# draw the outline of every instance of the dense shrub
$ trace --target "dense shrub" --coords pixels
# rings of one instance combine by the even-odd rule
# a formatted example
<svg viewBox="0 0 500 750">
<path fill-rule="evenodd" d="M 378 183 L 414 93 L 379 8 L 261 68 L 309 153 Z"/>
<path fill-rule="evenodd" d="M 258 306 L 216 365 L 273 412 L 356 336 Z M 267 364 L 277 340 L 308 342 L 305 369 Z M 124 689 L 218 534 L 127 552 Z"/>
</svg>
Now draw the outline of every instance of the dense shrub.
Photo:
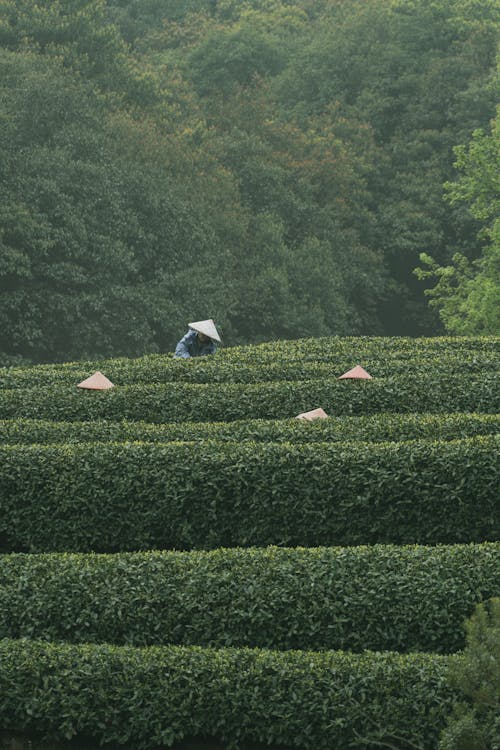
<svg viewBox="0 0 500 750">
<path fill-rule="evenodd" d="M 0 728 L 11 732 L 71 738 L 75 735 L 145 750 L 195 737 L 212 738 L 236 748 L 239 741 L 318 750 L 351 747 L 434 750 L 456 694 L 446 678 L 462 657 L 442 655 L 464 647 L 461 624 L 477 602 L 500 593 L 498 483 L 500 338 L 421 339 L 328 338 L 220 350 L 215 357 L 185 362 L 162 356 L 0 370 L 0 444 L 0 475 L 0 550 L 19 552 L 0 556 L 0 644 Z M 83 392 L 75 385 L 98 368 L 117 384 L 108 392 Z M 338 381 L 339 374 L 360 363 L 376 377 L 371 382 Z M 298 413 L 320 406 L 331 418 L 308 424 L 292 419 Z"/>
<path fill-rule="evenodd" d="M 471 372 L 479 368 L 498 370 L 500 354 L 500 337 L 436 337 L 430 338 L 376 337 L 324 337 L 291 341 L 281 340 L 258 345 L 221 348 L 215 357 L 208 357 L 190 361 L 174 360 L 172 353 L 160 355 L 147 355 L 136 359 L 118 358 L 25 367 L 0 368 L 0 386 L 9 388 L 60 383 L 72 384 L 87 376 L 97 369 L 105 371 L 111 379 L 116 378 L 117 384 L 136 382 L 165 382 L 180 380 L 199 382 L 223 381 L 224 377 L 233 382 L 256 382 L 256 380 L 308 379 L 314 377 L 315 372 L 331 377 L 340 375 L 355 364 L 361 364 L 367 369 L 373 368 L 373 375 L 379 377 L 396 372 L 406 374 L 414 368 L 438 372 L 442 369 Z M 291 377 L 291 372 L 306 372 L 311 374 Z"/>
<path fill-rule="evenodd" d="M 374 415 L 351 417 L 330 417 L 326 420 L 305 421 L 296 419 L 284 420 L 247 420 L 214 423 L 192 422 L 161 424 L 154 424 L 136 421 L 116 421 L 56 422 L 26 419 L 0 420 L 0 443 L 7 444 L 100 442 L 107 441 L 132 441 L 159 442 L 212 440 L 223 441 L 289 442 L 294 443 L 364 441 L 398 441 L 427 438 L 447 440 L 500 433 L 500 415 L 465 413 L 441 414 L 399 414 L 383 413 Z"/>
<path fill-rule="evenodd" d="M 379 546 L 350 548 L 248 549 L 222 549 L 211 552 L 157 552 L 104 555 L 0 555 L 0 637 L 37 638 L 53 641 L 104 642 L 139 646 L 169 644 L 209 646 L 255 646 L 276 649 L 331 649 L 453 652 L 464 647 L 463 620 L 472 613 L 475 603 L 500 593 L 500 544 L 426 547 Z"/>
<path fill-rule="evenodd" d="M 138 750 L 167 746 L 186 737 L 211 737 L 238 746 L 239 740 L 291 746 L 309 750 L 388 745 L 402 750 L 409 747 L 433 749 L 454 695 L 445 681 L 448 666 L 454 657 L 418 654 L 370 653 L 355 655 L 338 652 L 278 652 L 263 650 L 229 649 L 217 650 L 194 647 L 152 647 L 144 649 L 106 645 L 60 645 L 9 639 L 0 641 L 0 725 L 10 731 L 37 731 L 59 738 L 83 734 L 94 737 L 98 742 L 133 743 Z"/>
<path fill-rule="evenodd" d="M 493 436 L 446 442 L 416 441 L 405 443 L 354 443 L 301 445 L 245 442 L 240 444 L 215 442 L 158 444 L 125 443 L 37 446 L 5 446 L 0 448 L 0 538 L 3 551 L 120 551 L 157 548 L 180 549 L 262 545 L 306 546 L 387 543 L 451 543 L 498 540 L 500 520 L 498 504 L 499 465 L 498 460 L 499 437 Z"/>
<path fill-rule="evenodd" d="M 248 361 L 256 362 L 274 358 L 286 359 L 301 358 L 309 358 L 320 361 L 330 358 L 334 360 L 343 356 L 350 356 L 354 354 L 382 357 L 402 357 L 407 356 L 421 358 L 428 356 L 432 358 L 454 353 L 459 355 L 474 354 L 500 353 L 500 336 L 456 337 L 443 336 L 437 337 L 398 337 L 354 336 L 348 337 L 329 336 L 265 342 L 258 345 L 233 347 L 221 350 L 220 354 L 230 359 L 234 357 L 240 360 L 246 357 Z"/>
<path fill-rule="evenodd" d="M 268 361 L 256 362 L 238 361 L 237 356 L 223 358 L 219 356 L 185 360 L 164 356 L 154 355 L 135 359 L 119 359 L 83 364 L 34 366 L 29 368 L 16 368 L 0 371 L 0 388 L 20 388 L 62 386 L 73 387 L 97 370 L 102 371 L 117 386 L 144 383 L 190 382 L 195 383 L 250 383 L 325 379 L 333 379 L 348 371 L 356 364 L 360 364 L 375 378 L 387 377 L 428 376 L 443 378 L 459 374 L 464 376 L 487 372 L 499 372 L 500 356 L 495 353 L 475 353 L 465 352 L 440 355 L 435 354 L 419 357 L 396 353 L 377 357 L 366 355 L 356 359 L 356 355 L 325 361 L 318 361 L 302 358 L 281 359 L 269 357 Z"/>
<path fill-rule="evenodd" d="M 221 350 L 229 357 L 235 356 L 239 358 L 246 353 L 253 362 L 263 357 L 276 356 L 284 358 L 315 358 L 317 362 L 326 357 L 337 358 L 341 356 L 356 353 L 379 357 L 394 357 L 398 358 L 406 356 L 421 358 L 429 357 L 434 358 L 449 354 L 500 354 L 500 342 L 498 336 L 472 337 L 389 337 L 362 336 L 342 337 L 330 336 L 265 342 L 257 346 L 235 347 Z"/>
<path fill-rule="evenodd" d="M 424 412 L 445 413 L 453 411 L 464 411 L 494 413 L 500 412 L 500 391 L 495 373 L 488 373 L 480 377 L 449 376 L 440 380 L 433 375 L 358 381 L 332 379 L 250 384 L 211 384 L 207 385 L 183 383 L 121 386 L 107 391 L 83 391 L 75 387 L 59 386 L 0 390 L 0 418 L 35 418 L 73 421 L 103 419 L 128 419 L 152 422 L 187 421 L 227 421 L 252 418 L 280 419 L 293 417 L 302 412 L 321 406 L 330 415 L 354 415 L 387 412 Z"/>
</svg>

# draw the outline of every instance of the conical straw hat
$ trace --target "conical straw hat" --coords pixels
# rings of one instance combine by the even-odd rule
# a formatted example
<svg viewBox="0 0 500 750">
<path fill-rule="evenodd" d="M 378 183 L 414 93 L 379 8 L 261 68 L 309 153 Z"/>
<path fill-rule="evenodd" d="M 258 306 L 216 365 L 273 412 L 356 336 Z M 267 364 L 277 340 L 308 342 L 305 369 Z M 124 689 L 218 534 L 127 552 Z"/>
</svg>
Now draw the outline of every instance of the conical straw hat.
<svg viewBox="0 0 500 750">
<path fill-rule="evenodd" d="M 101 390 L 105 390 L 114 387 L 114 384 L 105 376 L 99 371 L 96 371 L 94 374 L 80 383 L 79 383 L 77 387 L 86 389 Z"/>
<path fill-rule="evenodd" d="M 338 379 L 372 379 L 372 376 L 368 372 L 358 365 L 353 368 L 339 377 Z"/>
<path fill-rule="evenodd" d="M 299 414 L 296 418 L 304 420 L 311 421 L 315 419 L 321 419 L 329 417 L 322 408 L 318 408 L 311 411 Z"/>
<path fill-rule="evenodd" d="M 188 324 L 189 328 L 190 328 L 207 336 L 211 339 L 221 343 L 221 339 L 218 333 L 214 323 L 213 319 L 206 320 L 190 323 Z"/>
</svg>

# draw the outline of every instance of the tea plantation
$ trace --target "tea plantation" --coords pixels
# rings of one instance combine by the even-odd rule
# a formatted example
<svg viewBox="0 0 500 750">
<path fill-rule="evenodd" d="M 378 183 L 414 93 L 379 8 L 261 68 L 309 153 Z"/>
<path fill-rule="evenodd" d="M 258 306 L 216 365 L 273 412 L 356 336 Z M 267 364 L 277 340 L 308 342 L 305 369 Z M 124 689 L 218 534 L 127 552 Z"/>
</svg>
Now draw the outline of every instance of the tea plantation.
<svg viewBox="0 0 500 750">
<path fill-rule="evenodd" d="M 216 356 L 184 361 L 169 355 L 0 370 L 0 747 L 100 747 L 157 750 L 161 748 L 342 750 L 353 749 L 432 750 L 458 696 L 447 680 L 447 671 L 465 645 L 463 624 L 478 603 L 500 594 L 500 338 L 361 338 L 302 340 L 223 349 Z M 87 391 L 75 386 L 98 369 L 116 386 L 108 391 Z M 338 379 L 355 364 L 366 368 L 372 380 Z M 321 406 L 329 417 L 309 422 L 294 417 Z"/>
</svg>

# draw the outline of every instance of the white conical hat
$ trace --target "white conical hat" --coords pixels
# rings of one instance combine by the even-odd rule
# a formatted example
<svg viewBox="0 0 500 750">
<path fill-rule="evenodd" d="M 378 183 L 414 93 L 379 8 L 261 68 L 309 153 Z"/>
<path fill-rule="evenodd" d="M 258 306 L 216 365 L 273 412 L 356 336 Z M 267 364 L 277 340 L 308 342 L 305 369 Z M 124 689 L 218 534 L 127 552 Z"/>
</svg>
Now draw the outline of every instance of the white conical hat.
<svg viewBox="0 0 500 750">
<path fill-rule="evenodd" d="M 296 418 L 301 420 L 312 421 L 316 419 L 323 419 L 328 417 L 328 414 L 321 408 L 317 408 L 311 411 L 299 414 Z"/>
<path fill-rule="evenodd" d="M 97 371 L 91 376 L 78 384 L 79 389 L 80 388 L 95 390 L 105 390 L 114 387 L 114 384 L 105 376 L 99 371 Z"/>
<path fill-rule="evenodd" d="M 211 339 L 221 343 L 221 339 L 218 333 L 214 323 L 213 319 L 206 320 L 190 323 L 188 324 L 189 328 L 190 328 L 207 336 Z"/>
<path fill-rule="evenodd" d="M 372 377 L 365 369 L 358 365 L 353 368 L 339 377 L 338 379 L 372 379 Z"/>
</svg>

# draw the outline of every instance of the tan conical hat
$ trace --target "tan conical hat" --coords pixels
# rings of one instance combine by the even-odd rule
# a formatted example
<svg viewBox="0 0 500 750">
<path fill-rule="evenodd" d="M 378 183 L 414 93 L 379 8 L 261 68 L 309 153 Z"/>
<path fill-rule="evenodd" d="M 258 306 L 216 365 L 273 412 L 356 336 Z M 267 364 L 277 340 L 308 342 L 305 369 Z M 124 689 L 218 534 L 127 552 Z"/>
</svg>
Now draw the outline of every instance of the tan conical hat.
<svg viewBox="0 0 500 750">
<path fill-rule="evenodd" d="M 368 372 L 358 365 L 356 366 L 339 377 L 338 379 L 372 379 L 372 376 Z"/>
<path fill-rule="evenodd" d="M 322 419 L 328 417 L 327 413 L 321 408 L 318 408 L 311 411 L 299 414 L 296 418 L 299 419 L 310 421 L 317 419 Z"/>
<path fill-rule="evenodd" d="M 221 342 L 221 339 L 218 333 L 214 323 L 213 319 L 206 320 L 190 323 L 188 324 L 189 328 L 190 328 L 207 336 L 214 341 Z"/>
<path fill-rule="evenodd" d="M 104 390 L 109 389 L 114 387 L 114 384 L 105 376 L 99 371 L 96 371 L 94 374 L 80 383 L 79 383 L 77 387 L 86 389 L 99 390 Z"/>
</svg>

